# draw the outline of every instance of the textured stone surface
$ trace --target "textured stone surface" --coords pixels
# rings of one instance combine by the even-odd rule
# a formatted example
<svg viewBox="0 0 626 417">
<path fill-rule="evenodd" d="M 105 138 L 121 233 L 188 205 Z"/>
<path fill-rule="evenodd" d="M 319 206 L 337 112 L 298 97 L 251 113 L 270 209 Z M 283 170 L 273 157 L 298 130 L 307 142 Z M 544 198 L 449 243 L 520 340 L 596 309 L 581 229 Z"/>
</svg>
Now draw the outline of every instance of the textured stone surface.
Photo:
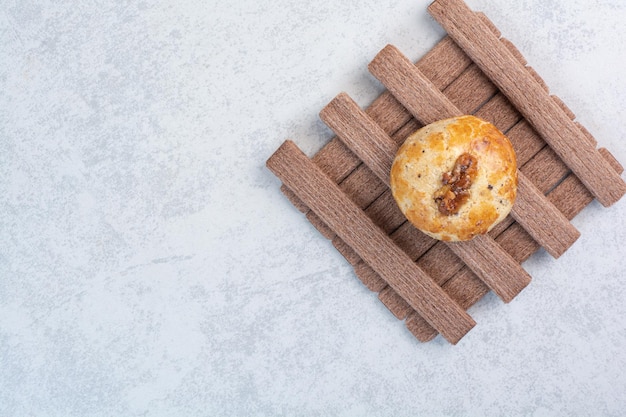
<svg viewBox="0 0 626 417">
<path fill-rule="evenodd" d="M 594 202 L 573 221 L 583 236 L 557 261 L 541 251 L 524 264 L 535 280 L 508 306 L 490 294 L 469 311 L 479 324 L 455 347 L 439 337 L 429 344 L 420 344 L 356 278 L 350 266 L 279 192 L 279 183 L 264 166 L 266 158 L 288 137 L 311 155 L 332 136 L 316 115 L 339 91 L 346 91 L 364 107 L 382 90 L 365 66 L 386 43 L 392 43 L 414 60 L 422 55 L 444 34 L 426 13 L 427 0 L 276 2 L 175 1 L 0 2 L 0 411 L 0 415 L 128 416 L 141 415 L 322 415 L 357 416 L 448 415 L 619 416 L 626 407 L 625 261 L 626 200 L 606 209 Z M 487 14 L 603 146 L 626 164 L 624 57 L 626 53 L 626 6 L 622 0 L 566 0 L 510 2 L 495 0 L 468 0 L 470 6 Z"/>
</svg>

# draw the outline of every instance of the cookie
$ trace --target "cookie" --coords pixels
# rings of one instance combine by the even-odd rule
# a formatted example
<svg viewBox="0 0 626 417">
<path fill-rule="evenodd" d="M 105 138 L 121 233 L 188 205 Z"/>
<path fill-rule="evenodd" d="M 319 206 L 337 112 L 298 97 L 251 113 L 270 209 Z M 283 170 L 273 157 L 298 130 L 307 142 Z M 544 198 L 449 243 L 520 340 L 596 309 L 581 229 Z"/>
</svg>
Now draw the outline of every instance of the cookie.
<svg viewBox="0 0 626 417">
<path fill-rule="evenodd" d="M 424 127 L 411 134 L 399 149 L 392 165 L 390 176 L 391 191 L 399 207 L 409 221 L 417 228 L 433 238 L 446 241 L 464 241 L 486 233 L 505 218 L 511 212 L 517 193 L 517 167 L 514 149 L 507 137 L 492 124 L 473 116 L 461 116 L 435 122 Z"/>
</svg>

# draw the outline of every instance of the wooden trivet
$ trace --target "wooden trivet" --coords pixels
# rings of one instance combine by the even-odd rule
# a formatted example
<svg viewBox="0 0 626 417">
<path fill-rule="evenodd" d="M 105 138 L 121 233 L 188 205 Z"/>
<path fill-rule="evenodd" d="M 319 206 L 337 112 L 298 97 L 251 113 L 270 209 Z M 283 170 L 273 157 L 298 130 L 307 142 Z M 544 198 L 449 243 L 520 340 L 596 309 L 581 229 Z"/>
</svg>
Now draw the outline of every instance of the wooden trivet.
<svg viewBox="0 0 626 417">
<path fill-rule="evenodd" d="M 621 179 L 622 167 L 606 148 L 596 149 L 596 141 L 559 98 L 550 94 L 546 85 L 511 42 L 501 37 L 498 30 L 484 14 L 472 12 L 461 0 L 435 0 L 428 10 L 449 34 L 414 65 L 391 44 L 384 48 L 369 65 L 370 72 L 388 88 L 364 112 L 346 93 L 341 93 L 321 111 L 320 117 L 337 134 L 312 159 L 307 158 L 292 141 L 287 141 L 267 160 L 267 166 L 283 181 L 282 192 L 337 249 L 353 267 L 357 276 L 389 309 L 421 341 L 432 340 L 438 333 L 455 345 L 476 323 L 465 311 L 492 289 L 505 303 L 511 301 L 531 280 L 520 264 L 541 247 L 556 259 L 575 242 L 580 233 L 568 222 L 595 198 L 605 206 L 615 203 L 626 193 L 626 183 Z M 413 227 L 400 212 L 388 188 L 390 167 L 397 149 L 412 132 L 433 121 L 461 114 L 473 114 L 494 124 L 511 140 L 516 152 L 519 171 L 518 195 L 511 214 L 488 234 L 465 242 L 450 243 L 434 240 Z"/>
</svg>

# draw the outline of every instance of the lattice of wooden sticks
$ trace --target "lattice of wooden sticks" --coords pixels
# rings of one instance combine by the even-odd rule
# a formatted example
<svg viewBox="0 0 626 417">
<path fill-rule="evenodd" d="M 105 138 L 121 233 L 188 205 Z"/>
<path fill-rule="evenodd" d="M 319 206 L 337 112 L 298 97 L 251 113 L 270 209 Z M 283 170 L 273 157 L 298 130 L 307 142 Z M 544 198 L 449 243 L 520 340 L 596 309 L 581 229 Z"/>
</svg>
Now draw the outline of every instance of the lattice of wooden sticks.
<svg viewBox="0 0 626 417">
<path fill-rule="evenodd" d="M 541 247 L 557 259 L 579 238 L 579 233 L 569 221 L 595 198 L 606 207 L 617 201 L 626 193 L 626 185 L 620 175 L 624 169 L 605 148 L 596 149 L 596 141 L 559 98 L 550 94 L 546 85 L 511 42 L 506 40 L 484 14 L 472 12 L 462 0 L 435 0 L 428 10 L 449 34 L 414 65 L 394 47 L 388 44 L 370 63 L 369 70 L 387 89 L 364 111 L 345 93 L 338 94 L 320 113 L 320 117 L 337 134 L 312 159 L 305 156 L 292 141 L 287 141 L 267 160 L 267 165 L 283 182 L 282 191 L 321 233 L 327 237 L 353 267 L 357 276 L 389 309 L 421 341 L 431 340 L 439 333 L 451 343 L 456 344 L 476 323 L 465 311 L 491 289 L 505 302 L 511 301 L 532 279 L 520 264 Z M 396 152 L 407 136 L 425 124 L 461 114 L 473 114 L 494 124 L 511 140 L 517 155 L 519 185 L 517 198 L 510 216 L 488 233 L 466 242 L 449 243 L 435 240 L 418 231 L 402 215 L 388 189 L 390 167 Z"/>
</svg>

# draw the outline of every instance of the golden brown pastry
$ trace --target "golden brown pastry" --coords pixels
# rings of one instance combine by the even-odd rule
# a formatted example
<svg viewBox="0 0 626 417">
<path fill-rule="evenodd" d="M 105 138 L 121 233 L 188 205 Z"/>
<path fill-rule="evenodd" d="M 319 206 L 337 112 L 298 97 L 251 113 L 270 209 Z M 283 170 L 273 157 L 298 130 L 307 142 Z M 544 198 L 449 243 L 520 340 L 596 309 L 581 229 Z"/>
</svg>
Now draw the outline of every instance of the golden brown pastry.
<svg viewBox="0 0 626 417">
<path fill-rule="evenodd" d="M 411 135 L 400 148 L 392 165 L 390 182 L 392 193 L 402 212 L 414 226 L 436 239 L 451 241 L 469 240 L 477 235 L 486 233 L 509 214 L 515 200 L 517 187 L 517 169 L 515 153 L 509 139 L 492 124 L 473 116 L 461 116 L 435 122 L 420 129 Z"/>
</svg>

